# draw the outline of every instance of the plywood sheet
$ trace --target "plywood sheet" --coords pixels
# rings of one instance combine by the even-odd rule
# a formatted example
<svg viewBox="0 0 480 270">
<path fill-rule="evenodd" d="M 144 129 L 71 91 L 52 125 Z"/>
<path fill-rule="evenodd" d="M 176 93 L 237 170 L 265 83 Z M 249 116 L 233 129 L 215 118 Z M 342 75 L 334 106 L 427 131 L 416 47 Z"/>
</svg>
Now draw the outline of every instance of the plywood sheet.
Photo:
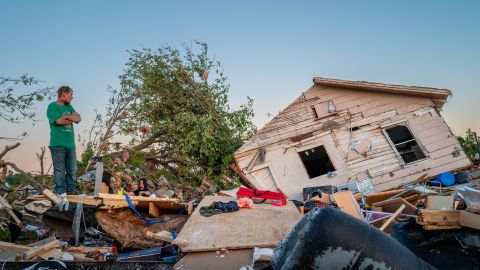
<svg viewBox="0 0 480 270">
<path fill-rule="evenodd" d="M 219 251 L 199 252 L 190 253 L 185 256 L 175 264 L 173 268 L 179 270 L 212 270 L 210 269 L 222 270 L 239 269 L 244 266 L 252 264 L 253 260 L 253 249 L 243 249 L 241 250 L 223 250 Z"/>
<path fill-rule="evenodd" d="M 216 250 L 224 248 L 229 249 L 238 249 L 258 247 L 273 247 L 290 232 L 294 225 L 301 219 L 301 215 L 292 202 L 288 202 L 285 206 L 279 207 L 266 204 L 255 204 L 255 208 L 251 209 L 240 209 L 239 211 L 214 215 L 210 217 L 200 216 L 199 211 L 202 206 L 207 206 L 216 201 L 228 202 L 232 200 L 232 197 L 214 196 L 207 196 L 201 202 L 176 238 L 183 252 L 204 251 Z"/>
<path fill-rule="evenodd" d="M 332 194 L 332 196 L 340 209 L 350 215 L 360 219 L 363 219 L 360 208 L 353 195 L 351 191 L 342 191 L 344 192 L 339 192 Z"/>
</svg>

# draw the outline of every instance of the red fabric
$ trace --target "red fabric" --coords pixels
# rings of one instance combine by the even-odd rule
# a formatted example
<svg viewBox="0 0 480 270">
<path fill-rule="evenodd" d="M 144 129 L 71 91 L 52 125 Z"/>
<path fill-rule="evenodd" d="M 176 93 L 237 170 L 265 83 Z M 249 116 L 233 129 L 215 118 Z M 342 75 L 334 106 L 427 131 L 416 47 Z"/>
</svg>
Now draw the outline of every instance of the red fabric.
<svg viewBox="0 0 480 270">
<path fill-rule="evenodd" d="M 237 194 L 237 197 L 262 198 L 264 199 L 277 200 L 282 202 L 282 205 L 286 205 L 287 202 L 286 197 L 284 194 L 278 192 L 268 191 L 259 190 L 241 187 L 240 187 L 236 194 Z"/>
</svg>

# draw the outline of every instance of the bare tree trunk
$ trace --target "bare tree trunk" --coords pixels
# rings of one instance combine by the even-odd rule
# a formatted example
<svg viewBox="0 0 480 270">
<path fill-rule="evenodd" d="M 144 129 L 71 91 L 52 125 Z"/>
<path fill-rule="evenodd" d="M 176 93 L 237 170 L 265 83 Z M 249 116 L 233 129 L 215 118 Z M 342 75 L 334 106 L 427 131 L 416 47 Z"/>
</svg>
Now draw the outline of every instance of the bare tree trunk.
<svg viewBox="0 0 480 270">
<path fill-rule="evenodd" d="M 40 167 L 42 186 L 45 186 L 45 179 L 44 162 L 44 158 L 46 149 L 44 145 L 43 147 L 40 148 L 41 152 L 40 154 L 38 153 L 36 153 L 37 156 L 40 162 Z"/>
<path fill-rule="evenodd" d="M 0 180 L 5 181 L 6 179 L 7 172 L 8 170 L 7 166 L 3 166 L 2 168 L 2 172 L 1 175 Z"/>
</svg>

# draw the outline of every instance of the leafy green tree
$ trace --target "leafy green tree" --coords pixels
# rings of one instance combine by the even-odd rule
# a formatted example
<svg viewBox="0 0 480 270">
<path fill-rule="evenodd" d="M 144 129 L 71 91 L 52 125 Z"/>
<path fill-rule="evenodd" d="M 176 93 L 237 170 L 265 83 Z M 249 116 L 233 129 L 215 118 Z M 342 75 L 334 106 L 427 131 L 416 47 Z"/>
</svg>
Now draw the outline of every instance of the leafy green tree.
<svg viewBox="0 0 480 270">
<path fill-rule="evenodd" d="M 40 82 L 32 77 L 27 75 L 24 75 L 19 78 L 0 77 L 0 117 L 12 123 L 17 123 L 24 119 L 30 119 L 34 121 L 36 114 L 31 110 L 36 102 L 40 102 L 47 98 L 51 97 L 52 93 L 52 88 L 48 87 L 34 89 Z M 21 94 L 17 92 L 26 92 Z"/>
<path fill-rule="evenodd" d="M 24 75 L 18 78 L 4 77 L 0 76 L 0 121 L 5 120 L 8 122 L 13 124 L 18 123 L 25 119 L 29 119 L 35 123 L 36 119 L 36 113 L 33 111 L 35 103 L 43 101 L 45 98 L 49 98 L 53 95 L 52 88 L 49 87 L 39 88 L 40 81 L 39 81 L 28 75 Z M 15 163 L 3 160 L 3 157 L 10 151 L 20 146 L 20 142 L 18 142 L 12 145 L 1 145 L 3 149 L 0 153 L 0 167 L 3 168 L 10 167 L 24 176 L 28 181 L 31 184 L 37 188 L 40 189 L 38 181 L 18 167 Z M 27 135 L 26 131 L 20 135 L 14 138 L 4 137 L 0 137 L 0 140 L 5 141 L 20 141 Z"/>
<path fill-rule="evenodd" d="M 193 47 L 185 47 L 180 50 L 168 46 L 155 50 L 147 49 L 131 50 L 125 73 L 120 76 L 122 88 L 118 91 L 113 90 L 108 109 L 98 143 L 89 145 L 97 149 L 100 154 L 112 150 L 113 137 L 119 134 L 130 139 L 129 144 L 125 149 L 132 153 L 130 161 L 139 164 L 138 158 L 153 160 L 158 167 L 155 173 L 167 175 L 184 183 L 195 184 L 206 178 L 217 181 L 219 185 L 223 177 L 232 174 L 228 166 L 233 160 L 233 152 L 254 133 L 255 128 L 251 121 L 253 102 L 249 97 L 247 103 L 234 110 L 228 104 L 229 83 L 220 63 L 208 57 L 208 48 L 206 44 L 197 42 Z M 134 155 L 141 150 L 144 155 Z M 118 150 L 116 154 L 123 152 Z"/>
<path fill-rule="evenodd" d="M 473 161 L 474 160 L 479 160 L 480 150 L 480 144 L 479 146 L 480 137 L 474 132 L 469 128 L 468 129 L 465 137 L 459 136 L 457 136 L 457 138 L 464 151 L 469 158 Z"/>
</svg>

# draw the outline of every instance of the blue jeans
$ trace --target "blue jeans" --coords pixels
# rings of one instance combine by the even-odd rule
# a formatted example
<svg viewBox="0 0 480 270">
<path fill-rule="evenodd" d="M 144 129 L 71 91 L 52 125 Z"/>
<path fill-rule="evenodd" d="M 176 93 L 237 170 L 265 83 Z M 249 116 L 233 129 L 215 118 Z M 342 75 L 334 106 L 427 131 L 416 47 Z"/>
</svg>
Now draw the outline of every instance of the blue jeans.
<svg viewBox="0 0 480 270">
<path fill-rule="evenodd" d="M 55 146 L 50 146 L 49 148 L 51 152 L 54 171 L 55 193 L 59 195 L 63 193 L 72 194 L 75 190 L 75 184 L 77 165 L 75 148 Z"/>
</svg>

